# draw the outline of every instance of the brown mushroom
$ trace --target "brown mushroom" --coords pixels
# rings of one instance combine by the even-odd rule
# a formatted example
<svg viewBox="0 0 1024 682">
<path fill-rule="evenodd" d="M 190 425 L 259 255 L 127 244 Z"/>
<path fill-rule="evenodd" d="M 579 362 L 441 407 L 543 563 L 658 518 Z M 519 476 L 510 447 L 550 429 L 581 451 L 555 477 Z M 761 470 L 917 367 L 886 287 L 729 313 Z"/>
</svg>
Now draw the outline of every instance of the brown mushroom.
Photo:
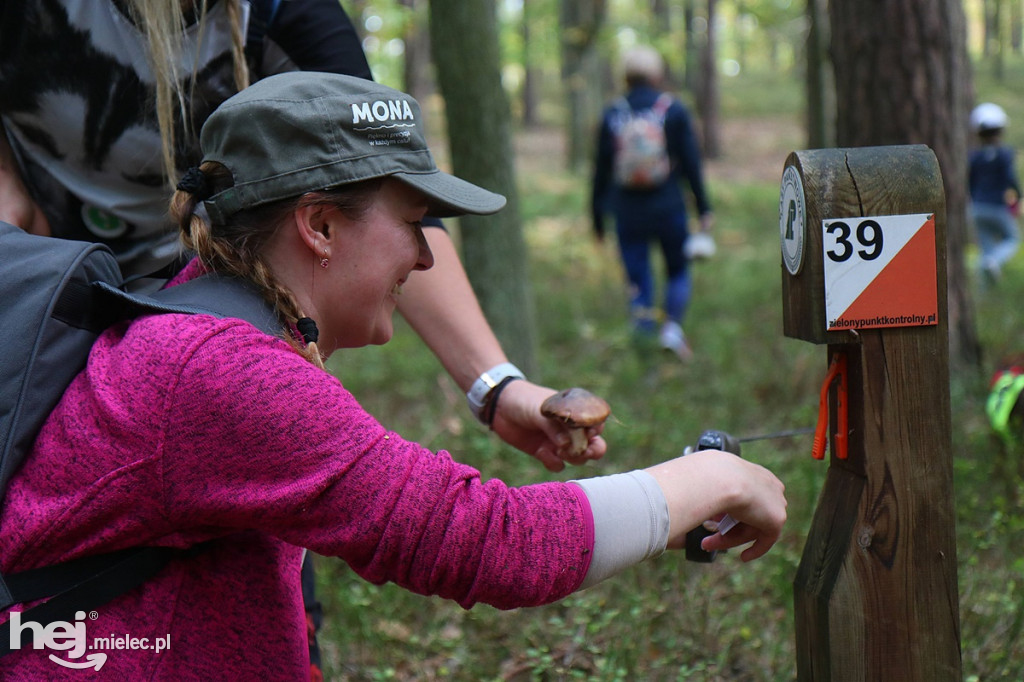
<svg viewBox="0 0 1024 682">
<path fill-rule="evenodd" d="M 568 428 L 572 443 L 571 451 L 573 455 L 580 455 L 587 449 L 588 439 L 586 433 L 587 428 L 597 426 L 603 423 L 610 413 L 610 407 L 606 401 L 582 388 L 571 388 L 559 392 L 546 399 L 541 406 L 541 412 L 545 417 L 564 423 Z"/>
</svg>

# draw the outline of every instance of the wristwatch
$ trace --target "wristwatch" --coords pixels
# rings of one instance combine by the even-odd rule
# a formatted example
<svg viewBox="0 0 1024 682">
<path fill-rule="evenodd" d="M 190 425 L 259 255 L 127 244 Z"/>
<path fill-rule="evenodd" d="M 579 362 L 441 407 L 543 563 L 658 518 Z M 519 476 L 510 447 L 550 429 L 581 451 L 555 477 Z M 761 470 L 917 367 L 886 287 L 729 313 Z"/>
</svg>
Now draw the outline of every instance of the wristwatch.
<svg viewBox="0 0 1024 682">
<path fill-rule="evenodd" d="M 469 408 L 476 418 L 486 425 L 487 423 L 483 415 L 483 410 L 492 391 L 506 378 L 525 379 L 525 375 L 512 363 L 506 362 L 495 366 L 480 375 L 474 382 L 466 394 L 467 401 Z"/>
</svg>

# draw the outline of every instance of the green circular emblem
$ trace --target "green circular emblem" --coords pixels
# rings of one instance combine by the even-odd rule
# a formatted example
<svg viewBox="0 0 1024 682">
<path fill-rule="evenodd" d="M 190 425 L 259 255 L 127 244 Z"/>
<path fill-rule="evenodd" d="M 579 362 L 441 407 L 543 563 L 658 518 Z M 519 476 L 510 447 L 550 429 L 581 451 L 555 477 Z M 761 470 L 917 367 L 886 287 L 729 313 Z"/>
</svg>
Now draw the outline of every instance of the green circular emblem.
<svg viewBox="0 0 1024 682">
<path fill-rule="evenodd" d="M 81 216 L 84 224 L 92 234 L 105 239 L 114 239 L 124 236 L 128 231 L 128 224 L 118 217 L 92 206 L 83 204 L 81 211 Z"/>
</svg>

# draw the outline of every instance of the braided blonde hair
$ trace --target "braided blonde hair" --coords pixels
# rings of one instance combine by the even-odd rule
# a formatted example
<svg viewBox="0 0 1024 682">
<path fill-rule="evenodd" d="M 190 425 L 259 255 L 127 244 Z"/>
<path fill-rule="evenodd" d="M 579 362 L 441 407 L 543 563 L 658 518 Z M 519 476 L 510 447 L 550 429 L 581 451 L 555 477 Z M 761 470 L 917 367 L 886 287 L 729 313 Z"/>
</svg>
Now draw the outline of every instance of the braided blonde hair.
<svg viewBox="0 0 1024 682">
<path fill-rule="evenodd" d="M 180 120 L 185 139 L 193 139 L 197 131 L 192 129 L 192 117 L 188 106 L 197 75 L 195 69 L 189 76 L 186 89 L 185 76 L 178 70 L 183 48 L 183 37 L 187 30 L 186 13 L 193 11 L 199 15 L 199 45 L 205 31 L 208 0 L 130 0 L 129 6 L 136 24 L 146 36 L 150 66 L 154 75 L 156 100 L 155 105 L 162 146 L 162 163 L 170 187 L 174 187 L 178 179 L 178 172 L 175 161 L 176 139 L 176 121 Z M 242 30 L 241 0 L 223 0 L 226 6 L 231 25 L 232 53 L 235 86 L 240 91 L 249 85 L 249 72 L 244 50 L 245 37 Z M 198 60 L 193 61 L 198 68 Z"/>
<path fill-rule="evenodd" d="M 265 249 L 275 232 L 291 213 L 304 205 L 329 204 L 336 207 L 350 220 L 358 220 L 365 214 L 382 183 L 381 178 L 342 186 L 338 188 L 309 192 L 298 197 L 282 200 L 243 210 L 231 216 L 222 224 L 213 225 L 195 212 L 202 198 L 178 188 L 172 197 L 169 213 L 171 218 L 179 227 L 184 246 L 195 253 L 207 270 L 242 278 L 254 283 L 291 329 L 295 331 L 298 321 L 306 316 L 299 306 L 292 292 L 279 283 L 264 258 Z M 219 162 L 206 161 L 200 167 L 208 187 L 208 196 L 233 186 L 231 172 Z M 316 342 L 306 343 L 294 332 L 284 337 L 301 355 L 321 369 L 325 366 Z"/>
</svg>

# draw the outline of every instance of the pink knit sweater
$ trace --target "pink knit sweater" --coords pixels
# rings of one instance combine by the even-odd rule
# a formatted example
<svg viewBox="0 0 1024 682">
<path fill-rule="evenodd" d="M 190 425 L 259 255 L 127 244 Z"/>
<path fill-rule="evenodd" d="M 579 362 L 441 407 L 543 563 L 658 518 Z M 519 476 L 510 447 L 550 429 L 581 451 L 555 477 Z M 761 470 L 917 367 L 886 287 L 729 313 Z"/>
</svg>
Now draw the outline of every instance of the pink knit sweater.
<svg viewBox="0 0 1024 682">
<path fill-rule="evenodd" d="M 96 610 L 97 619 L 83 619 L 90 646 L 97 637 L 134 638 L 139 647 L 109 648 L 100 672 L 66 668 L 47 656 L 80 663 L 69 651 L 24 648 L 0 659 L 0 680 L 67 679 L 71 680 L 302 679 L 308 677 L 308 653 L 299 579 L 301 547 L 342 559 L 371 583 L 394 582 L 416 592 L 450 598 L 467 608 L 480 601 L 503 609 L 543 604 L 571 594 L 586 574 L 593 543 L 593 521 L 585 495 L 575 484 L 547 483 L 511 489 L 498 480 L 482 481 L 479 472 L 391 433 L 364 411 L 338 380 L 308 364 L 280 340 L 268 337 L 246 323 L 200 315 L 158 315 L 114 327 L 100 337 L 83 372 L 74 381 L 44 427 L 30 457 L 12 482 L 0 515 L 0 570 L 17 571 L 94 553 L 141 545 L 188 546 L 215 538 L 214 548 L 194 558 L 176 560 L 152 581 Z M 158 654 L 152 647 L 158 637 L 170 645 Z"/>
</svg>

